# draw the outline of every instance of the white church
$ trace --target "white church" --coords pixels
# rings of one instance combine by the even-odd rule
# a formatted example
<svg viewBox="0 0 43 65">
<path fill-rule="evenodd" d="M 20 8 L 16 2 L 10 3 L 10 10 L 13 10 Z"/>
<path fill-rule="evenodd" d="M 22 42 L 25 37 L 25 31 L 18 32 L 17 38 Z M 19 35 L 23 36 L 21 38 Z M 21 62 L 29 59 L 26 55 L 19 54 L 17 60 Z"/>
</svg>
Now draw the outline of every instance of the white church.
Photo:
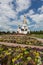
<svg viewBox="0 0 43 65">
<path fill-rule="evenodd" d="M 20 24 L 17 31 L 19 34 L 27 34 L 29 32 L 30 34 L 30 30 L 28 28 L 26 17 L 25 15 L 24 18 L 24 19 L 21 27 Z"/>
</svg>

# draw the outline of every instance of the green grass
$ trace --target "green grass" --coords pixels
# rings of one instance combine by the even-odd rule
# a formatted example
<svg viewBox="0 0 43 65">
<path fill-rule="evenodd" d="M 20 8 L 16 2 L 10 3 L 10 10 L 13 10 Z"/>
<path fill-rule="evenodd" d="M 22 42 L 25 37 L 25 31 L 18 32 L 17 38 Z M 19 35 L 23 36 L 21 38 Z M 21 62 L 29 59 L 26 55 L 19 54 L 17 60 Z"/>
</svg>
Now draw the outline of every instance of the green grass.
<svg viewBox="0 0 43 65">
<path fill-rule="evenodd" d="M 43 34 L 33 34 L 32 36 L 39 38 L 42 38 L 43 40 Z"/>
</svg>

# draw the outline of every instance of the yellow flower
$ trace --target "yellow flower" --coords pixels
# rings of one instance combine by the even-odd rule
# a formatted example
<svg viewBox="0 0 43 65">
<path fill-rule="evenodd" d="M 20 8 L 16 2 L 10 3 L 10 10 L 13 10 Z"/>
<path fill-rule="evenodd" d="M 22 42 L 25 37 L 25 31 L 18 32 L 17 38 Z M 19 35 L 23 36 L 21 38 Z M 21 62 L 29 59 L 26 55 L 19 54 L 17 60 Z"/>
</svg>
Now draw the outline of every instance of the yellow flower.
<svg viewBox="0 0 43 65">
<path fill-rule="evenodd" d="M 22 58 L 23 58 L 23 56 L 19 57 Z"/>
<path fill-rule="evenodd" d="M 36 55 L 36 51 L 34 51 L 35 56 Z"/>
<path fill-rule="evenodd" d="M 2 53 L 0 56 L 1 57 L 3 57 Z"/>
<path fill-rule="evenodd" d="M 22 56 L 23 54 L 24 53 L 19 54 Z"/>
<path fill-rule="evenodd" d="M 11 48 L 7 49 L 11 51 Z"/>
<path fill-rule="evenodd" d="M 31 57 L 26 57 L 28 58 L 26 59 L 30 61 L 31 59 Z"/>
<path fill-rule="evenodd" d="M 5 54 L 8 55 L 12 54 L 11 53 L 7 51 Z"/>
<path fill-rule="evenodd" d="M 35 56 L 39 56 L 39 53 L 35 51 L 34 54 Z"/>
<path fill-rule="evenodd" d="M 37 51 L 36 56 L 39 56 L 39 53 Z"/>
<path fill-rule="evenodd" d="M 23 48 L 21 49 L 24 51 L 27 49 Z"/>
<path fill-rule="evenodd" d="M 17 65 L 16 63 L 15 65 Z"/>
<path fill-rule="evenodd" d="M 30 52 L 26 51 L 23 53 L 27 54 Z"/>
<path fill-rule="evenodd" d="M 20 57 L 20 53 L 17 57 L 18 59 Z"/>
<path fill-rule="evenodd" d="M 15 62 L 16 60 L 16 58 L 14 58 L 13 57 L 12 62 Z"/>
<path fill-rule="evenodd" d="M 3 50 L 3 48 L 0 48 L 0 50 Z"/>
<path fill-rule="evenodd" d="M 35 58 L 35 62 L 39 61 L 37 60 L 39 59 Z"/>
</svg>

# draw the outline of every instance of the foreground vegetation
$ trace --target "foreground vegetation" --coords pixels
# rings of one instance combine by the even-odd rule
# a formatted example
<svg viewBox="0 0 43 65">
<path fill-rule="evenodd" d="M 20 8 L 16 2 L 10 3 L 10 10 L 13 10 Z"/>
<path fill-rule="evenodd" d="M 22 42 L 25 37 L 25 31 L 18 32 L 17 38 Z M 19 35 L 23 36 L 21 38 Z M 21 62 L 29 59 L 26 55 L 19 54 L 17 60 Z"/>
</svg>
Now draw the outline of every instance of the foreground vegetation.
<svg viewBox="0 0 43 65">
<path fill-rule="evenodd" d="M 43 50 L 41 50 L 33 48 L 33 49 L 26 47 L 27 48 L 15 47 L 9 47 L 2 45 L 0 45 L 0 65 L 43 65 Z"/>
<path fill-rule="evenodd" d="M 43 46 L 43 43 L 39 41 L 36 39 L 29 37 L 29 35 L 2 35 L 0 39 L 0 42 L 6 42 L 10 43 L 8 42 L 14 43 L 23 44 L 32 45 L 39 46 Z"/>
<path fill-rule="evenodd" d="M 0 45 L 0 65 L 43 65 L 43 49 L 41 50 L 34 48 L 33 49 L 26 47 L 27 48 L 19 47 L 20 46 L 16 47 L 10 47 L 2 45 Z M 37 37 L 41 38 L 39 37 L 43 38 L 43 35 L 41 33 L 40 36 L 39 36 L 38 32 L 37 35 L 35 31 L 34 33 L 35 33 L 34 35 L 33 32 L 31 32 L 31 34 L 23 35 L 17 35 L 14 31 L 13 33 L 7 32 L 8 33 L 2 32 L 0 32 L 0 42 L 8 42 L 10 45 L 10 41 L 12 43 L 24 44 L 31 45 L 39 46 L 43 46 L 43 43 L 37 40 L 38 39 L 31 38 L 33 37 Z"/>
</svg>

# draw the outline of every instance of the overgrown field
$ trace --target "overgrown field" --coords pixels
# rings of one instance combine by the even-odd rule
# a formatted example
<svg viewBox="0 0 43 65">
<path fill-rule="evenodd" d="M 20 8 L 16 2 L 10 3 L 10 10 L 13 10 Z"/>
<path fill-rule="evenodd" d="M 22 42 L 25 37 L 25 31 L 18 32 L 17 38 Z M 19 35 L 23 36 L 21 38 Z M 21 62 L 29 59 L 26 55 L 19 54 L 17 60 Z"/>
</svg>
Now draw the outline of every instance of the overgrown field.
<svg viewBox="0 0 43 65">
<path fill-rule="evenodd" d="M 22 47 L 22 48 L 18 46 L 19 47 L 9 47 L 2 45 L 0 45 L 0 65 L 43 65 L 43 50 L 36 49 L 34 48 L 32 49 L 27 47 L 25 48 Z"/>
<path fill-rule="evenodd" d="M 21 44 L 33 45 L 38 46 L 43 46 L 43 43 L 39 41 L 36 39 L 32 38 L 32 36 L 30 35 L 2 35 L 0 38 L 0 42 L 8 42 Z M 31 37 L 30 38 L 30 36 L 31 36 Z"/>
</svg>

